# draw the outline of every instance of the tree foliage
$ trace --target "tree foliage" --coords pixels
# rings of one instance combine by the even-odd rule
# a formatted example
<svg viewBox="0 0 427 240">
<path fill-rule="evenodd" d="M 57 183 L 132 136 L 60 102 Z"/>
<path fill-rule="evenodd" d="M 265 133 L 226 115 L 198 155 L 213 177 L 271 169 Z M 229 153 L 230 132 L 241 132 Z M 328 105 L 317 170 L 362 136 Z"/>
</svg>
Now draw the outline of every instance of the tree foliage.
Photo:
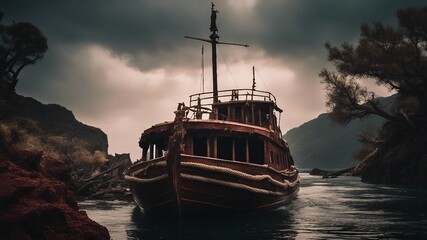
<svg viewBox="0 0 427 240">
<path fill-rule="evenodd" d="M 370 114 L 375 114 L 390 120 L 403 119 L 409 120 L 410 116 L 406 114 L 409 110 L 402 109 L 397 113 L 390 113 L 383 109 L 375 100 L 375 94 L 360 85 L 358 80 L 362 79 L 375 80 L 376 84 L 384 86 L 399 93 L 403 99 L 415 99 L 417 108 L 410 110 L 418 116 L 424 116 L 427 112 L 427 7 L 417 8 L 411 7 L 406 9 L 398 10 L 396 14 L 399 24 L 397 28 L 380 23 L 376 23 L 371 26 L 364 23 L 361 27 L 361 32 L 359 40 L 356 46 L 349 43 L 344 43 L 337 47 L 327 43 L 325 46 L 328 52 L 328 59 L 335 67 L 335 72 L 325 69 L 320 73 L 327 92 L 327 105 L 333 119 L 341 123 L 346 123 L 355 118 L 360 118 Z"/>
<path fill-rule="evenodd" d="M 48 47 L 47 44 L 47 40 L 39 29 L 30 23 L 24 22 L 14 22 L 10 25 L 5 25 L 1 22 L 4 14 L 0 11 L 0 83 L 1 83 L 0 87 L 4 87 L 13 92 L 18 82 L 18 76 L 25 67 L 34 63 L 43 57 Z"/>
</svg>

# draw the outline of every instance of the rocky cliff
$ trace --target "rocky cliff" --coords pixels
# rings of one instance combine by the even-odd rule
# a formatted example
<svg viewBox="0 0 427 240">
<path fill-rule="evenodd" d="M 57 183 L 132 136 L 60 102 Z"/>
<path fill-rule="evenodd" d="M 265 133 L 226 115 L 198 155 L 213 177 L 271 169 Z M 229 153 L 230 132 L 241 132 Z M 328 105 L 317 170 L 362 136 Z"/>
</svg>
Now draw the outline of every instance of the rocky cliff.
<svg viewBox="0 0 427 240">
<path fill-rule="evenodd" d="M 105 157 L 108 152 L 108 146 L 107 135 L 100 129 L 86 125 L 78 121 L 70 110 L 56 104 L 44 104 L 30 97 L 24 97 L 13 93 L 8 95 L 4 94 L 0 95 L 0 131 L 2 131 L 7 141 L 16 149 L 43 151 L 45 155 L 50 155 L 55 158 L 68 162 L 71 161 L 75 163 L 105 161 Z"/>
</svg>

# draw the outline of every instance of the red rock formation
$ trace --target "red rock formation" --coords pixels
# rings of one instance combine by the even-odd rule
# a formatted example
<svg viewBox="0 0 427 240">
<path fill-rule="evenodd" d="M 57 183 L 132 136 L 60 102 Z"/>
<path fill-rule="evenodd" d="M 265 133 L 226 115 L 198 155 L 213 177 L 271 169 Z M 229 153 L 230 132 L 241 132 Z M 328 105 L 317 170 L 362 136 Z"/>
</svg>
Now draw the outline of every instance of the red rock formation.
<svg viewBox="0 0 427 240">
<path fill-rule="evenodd" d="M 103 239 L 110 239 L 108 231 L 106 228 L 88 218 L 86 212 L 79 210 L 73 193 L 69 191 L 64 183 L 57 179 L 49 177 L 49 175 L 59 178 L 64 177 L 63 172 L 68 170 L 60 164 L 56 163 L 55 168 L 47 171 L 39 165 L 41 153 L 19 152 L 10 154 L 10 159 L 0 155 L 0 239 Z M 54 160 L 50 159 L 48 161 L 50 165 Z"/>
</svg>

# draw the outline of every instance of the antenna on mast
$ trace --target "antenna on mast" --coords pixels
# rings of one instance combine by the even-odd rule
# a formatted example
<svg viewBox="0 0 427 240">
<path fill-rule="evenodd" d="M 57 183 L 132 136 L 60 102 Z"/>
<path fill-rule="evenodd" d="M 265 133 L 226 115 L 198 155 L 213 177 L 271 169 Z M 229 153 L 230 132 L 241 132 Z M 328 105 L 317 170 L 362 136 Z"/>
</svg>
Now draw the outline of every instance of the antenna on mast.
<svg viewBox="0 0 427 240">
<path fill-rule="evenodd" d="M 212 63 L 213 85 L 213 102 L 216 103 L 218 102 L 218 96 L 217 75 L 217 61 L 216 46 L 217 44 L 232 45 L 248 47 L 250 46 L 246 44 L 244 44 L 221 42 L 218 41 L 219 37 L 217 33 L 218 29 L 216 24 L 216 20 L 218 11 L 214 9 L 215 6 L 212 1 L 211 6 L 211 19 L 210 28 L 211 33 L 209 37 L 209 39 L 205 39 L 186 36 L 184 37 L 187 38 L 202 41 L 211 43 L 212 49 Z"/>
<path fill-rule="evenodd" d="M 255 68 L 253 65 L 253 80 L 252 89 L 252 93 L 251 100 L 253 100 L 254 93 L 256 85 L 255 76 Z"/>
<path fill-rule="evenodd" d="M 202 91 L 204 94 L 204 74 L 205 76 L 204 71 L 204 45 L 202 45 L 202 60 L 201 58 L 202 66 Z"/>
<path fill-rule="evenodd" d="M 255 68 L 253 65 L 253 79 L 252 90 L 254 91 L 256 87 L 255 72 Z"/>
</svg>

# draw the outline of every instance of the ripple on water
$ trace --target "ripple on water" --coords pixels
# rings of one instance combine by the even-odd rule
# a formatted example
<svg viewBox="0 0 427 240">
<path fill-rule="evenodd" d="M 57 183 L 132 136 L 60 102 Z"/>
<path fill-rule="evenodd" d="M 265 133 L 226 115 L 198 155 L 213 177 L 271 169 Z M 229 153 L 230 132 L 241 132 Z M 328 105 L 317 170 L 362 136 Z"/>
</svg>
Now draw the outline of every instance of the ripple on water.
<svg viewBox="0 0 427 240">
<path fill-rule="evenodd" d="M 323 179 L 317 176 L 312 176 L 302 173 L 301 189 L 296 199 L 289 205 L 275 211 L 218 218 L 190 219 L 182 222 L 170 221 L 166 219 L 156 220 L 149 218 L 133 203 L 114 201 L 87 201 L 79 203 L 80 207 L 87 212 L 90 217 L 109 229 L 111 237 L 116 240 L 125 239 L 380 239 L 422 239 L 427 237 L 427 209 L 425 205 L 427 198 L 427 189 L 406 189 L 390 186 L 381 186 L 361 183 L 360 178 L 344 176 L 332 179 Z"/>
</svg>

